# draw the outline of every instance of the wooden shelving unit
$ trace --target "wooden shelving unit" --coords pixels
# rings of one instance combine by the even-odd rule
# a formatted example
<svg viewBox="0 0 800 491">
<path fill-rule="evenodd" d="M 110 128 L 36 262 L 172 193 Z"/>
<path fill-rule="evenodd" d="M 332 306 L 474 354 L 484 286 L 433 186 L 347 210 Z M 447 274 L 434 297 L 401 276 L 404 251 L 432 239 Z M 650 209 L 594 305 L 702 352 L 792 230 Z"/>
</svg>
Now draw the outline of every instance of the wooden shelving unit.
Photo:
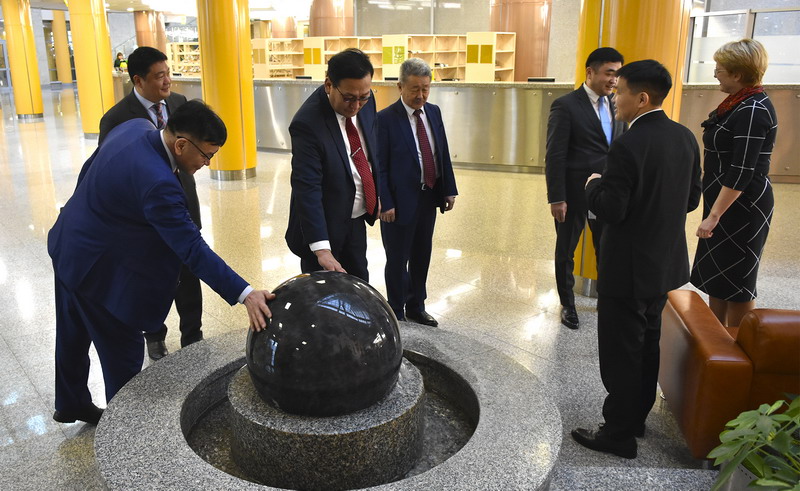
<svg viewBox="0 0 800 491">
<path fill-rule="evenodd" d="M 324 80 L 327 68 L 327 64 L 331 57 L 341 51 L 350 48 L 356 48 L 361 50 L 370 57 L 374 70 L 373 80 L 382 80 L 381 37 L 306 37 L 303 42 L 305 75 L 310 76 L 316 80 Z"/>
<path fill-rule="evenodd" d="M 304 55 L 302 38 L 258 38 L 252 40 L 252 46 L 254 78 L 294 78 L 298 75 L 304 75 Z"/>
<path fill-rule="evenodd" d="M 173 73 L 178 73 L 185 76 L 201 76 L 200 51 L 199 42 L 175 42 L 173 43 L 168 43 L 167 47 L 168 55 L 170 59 L 170 68 Z"/>
<path fill-rule="evenodd" d="M 423 59 L 433 70 L 433 80 L 463 80 L 465 76 L 466 44 L 466 35 L 383 35 L 383 71 L 384 77 L 399 77 L 399 65 L 408 58 L 413 57 Z"/>
<path fill-rule="evenodd" d="M 466 59 L 465 80 L 469 82 L 482 81 L 514 81 L 514 67 L 516 34 L 499 32 L 468 32 L 466 36 Z"/>
</svg>

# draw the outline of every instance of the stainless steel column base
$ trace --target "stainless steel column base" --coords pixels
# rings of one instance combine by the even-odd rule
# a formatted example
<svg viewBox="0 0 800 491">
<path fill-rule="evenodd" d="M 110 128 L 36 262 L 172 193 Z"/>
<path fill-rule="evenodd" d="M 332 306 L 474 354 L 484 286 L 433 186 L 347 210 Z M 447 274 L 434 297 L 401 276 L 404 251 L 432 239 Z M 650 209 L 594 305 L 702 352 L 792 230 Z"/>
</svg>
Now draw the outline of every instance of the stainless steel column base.
<svg viewBox="0 0 800 491">
<path fill-rule="evenodd" d="M 217 180 L 224 181 L 243 180 L 253 178 L 256 176 L 256 167 L 239 170 L 219 170 L 211 169 L 210 172 L 211 178 Z"/>
<path fill-rule="evenodd" d="M 592 279 L 575 276 L 575 285 L 573 289 L 574 292 L 583 296 L 591 298 L 597 298 L 597 281 Z"/>
<path fill-rule="evenodd" d="M 17 116 L 19 120 L 31 120 L 42 119 L 43 117 L 43 113 L 38 113 L 34 114 L 18 114 Z"/>
</svg>

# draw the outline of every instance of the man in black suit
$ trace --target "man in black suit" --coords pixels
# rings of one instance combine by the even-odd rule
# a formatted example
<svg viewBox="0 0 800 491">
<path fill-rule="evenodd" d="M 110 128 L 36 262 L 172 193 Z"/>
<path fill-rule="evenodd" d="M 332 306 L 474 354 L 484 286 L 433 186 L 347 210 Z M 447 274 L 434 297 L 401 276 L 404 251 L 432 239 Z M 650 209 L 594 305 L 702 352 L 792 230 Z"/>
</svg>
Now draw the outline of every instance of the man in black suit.
<svg viewBox="0 0 800 491">
<path fill-rule="evenodd" d="M 546 147 L 546 176 L 548 199 L 556 227 L 555 267 L 556 285 L 562 308 L 561 321 L 567 328 L 575 329 L 579 328 L 579 320 L 575 306 L 573 289 L 575 282 L 573 275 L 575 249 L 587 219 L 587 210 L 583 187 L 588 176 L 594 172 L 600 172 L 611 142 L 622 134 L 624 123 L 615 121 L 615 108 L 610 96 L 617 82 L 616 71 L 624 64 L 623 56 L 613 48 L 603 47 L 592 52 L 586 60 L 586 81 L 580 88 L 555 100 L 552 104 L 548 124 Z M 589 216 L 589 222 L 596 250 L 601 236 L 600 223 Z"/>
<path fill-rule="evenodd" d="M 377 128 L 376 107 L 371 88 L 373 68 L 366 54 L 356 49 L 349 49 L 334 55 L 329 61 L 325 83 L 313 92 L 294 116 L 289 128 L 292 141 L 292 161 L 290 214 L 285 239 L 291 251 L 301 259 L 301 271 L 306 272 L 321 270 L 345 272 L 369 281 L 366 253 L 366 223 L 373 224 L 379 212 Z"/>
<path fill-rule="evenodd" d="M 586 185 L 586 197 L 589 208 L 604 224 L 599 253 L 598 284 L 598 340 L 601 377 L 608 394 L 603 407 L 604 424 L 596 431 L 578 428 L 572 432 L 573 438 L 584 447 L 634 459 L 637 454 L 636 436 L 644 436 L 646 418 L 655 401 L 659 364 L 659 344 L 662 312 L 669 291 L 685 284 L 689 278 L 688 254 L 685 233 L 686 214 L 697 207 L 701 193 L 699 147 L 691 131 L 668 118 L 660 107 L 672 85 L 669 71 L 654 59 L 629 63 L 618 71 L 617 118 L 630 123 L 629 128 L 611 147 L 603 174 L 592 174 Z"/>
<path fill-rule="evenodd" d="M 446 135 L 439 107 L 426 102 L 430 91 L 431 68 L 420 58 L 410 58 L 401 65 L 399 78 L 400 100 L 378 113 L 380 167 L 382 191 L 381 233 L 387 260 L 385 274 L 388 302 L 398 318 L 432 326 L 438 326 L 436 319 L 425 311 L 426 282 L 432 249 L 432 241 L 437 208 L 443 213 L 453 208 L 457 191 Z"/>
<path fill-rule="evenodd" d="M 98 146 L 102 144 L 109 132 L 118 125 L 126 121 L 137 118 L 147 119 L 153 123 L 157 129 L 163 129 L 171 113 L 187 101 L 185 96 L 170 91 L 171 79 L 166 55 L 153 47 L 139 47 L 128 57 L 128 71 L 135 88 L 107 112 L 101 119 Z M 202 327 L 202 292 L 199 279 L 184 265 L 181 270 L 175 301 L 175 305 L 180 317 L 181 348 L 203 339 Z M 201 228 L 200 209 L 194 176 L 189 173 L 179 173 L 179 179 L 186 195 L 190 216 L 199 229 Z M 168 352 L 165 342 L 167 328 L 165 324 L 159 332 L 144 332 L 149 357 L 154 361 L 166 356 Z"/>
</svg>

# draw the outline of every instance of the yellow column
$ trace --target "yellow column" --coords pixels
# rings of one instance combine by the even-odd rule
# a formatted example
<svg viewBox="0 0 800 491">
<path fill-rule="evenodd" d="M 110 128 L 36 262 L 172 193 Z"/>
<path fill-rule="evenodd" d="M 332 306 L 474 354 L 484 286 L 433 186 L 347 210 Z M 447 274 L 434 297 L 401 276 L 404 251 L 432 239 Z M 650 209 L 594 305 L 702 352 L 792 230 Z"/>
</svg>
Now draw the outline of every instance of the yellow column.
<svg viewBox="0 0 800 491">
<path fill-rule="evenodd" d="M 65 83 L 73 83 L 67 32 L 65 16 L 65 12 L 61 10 L 53 10 L 52 32 L 53 32 L 58 81 Z"/>
<path fill-rule="evenodd" d="M 238 180 L 254 177 L 256 173 L 256 146 L 254 96 L 249 18 L 249 5 L 247 0 L 198 0 L 198 26 L 201 57 L 202 85 L 203 98 L 218 114 L 227 125 L 228 139 L 211 163 L 211 177 L 220 180 Z"/>
<path fill-rule="evenodd" d="M 19 119 L 41 118 L 43 114 L 43 104 L 31 17 L 29 0 L 1 0 L 8 49 L 9 67 L 13 89 L 15 107 Z"/>
<path fill-rule="evenodd" d="M 103 0 L 69 0 L 69 8 L 75 66 L 82 126 L 84 134 L 91 137 L 99 135 L 99 122 L 104 113 L 115 104 L 112 75 L 113 63 L 106 13 Z"/>
<path fill-rule="evenodd" d="M 622 54 L 627 62 L 645 59 L 654 59 L 666 66 L 673 78 L 673 88 L 663 105 L 665 112 L 674 120 L 678 121 L 680 107 L 688 33 L 691 0 L 681 0 L 670 2 L 659 0 L 583 0 L 579 27 L 576 66 L 576 87 L 581 85 L 585 79 L 585 60 L 594 49 L 604 46 L 614 47 Z M 575 274 L 591 279 L 597 279 L 596 259 L 590 231 L 586 226 L 575 253 Z"/>
<path fill-rule="evenodd" d="M 605 3 L 604 14 L 603 39 L 607 41 L 607 45 L 614 47 L 624 55 L 626 62 L 644 59 L 655 59 L 664 65 L 673 77 L 673 88 L 663 104 L 664 111 L 676 122 L 679 117 L 690 14 L 692 4 L 691 0 L 664 1 L 660 0 L 610 0 Z"/>
</svg>

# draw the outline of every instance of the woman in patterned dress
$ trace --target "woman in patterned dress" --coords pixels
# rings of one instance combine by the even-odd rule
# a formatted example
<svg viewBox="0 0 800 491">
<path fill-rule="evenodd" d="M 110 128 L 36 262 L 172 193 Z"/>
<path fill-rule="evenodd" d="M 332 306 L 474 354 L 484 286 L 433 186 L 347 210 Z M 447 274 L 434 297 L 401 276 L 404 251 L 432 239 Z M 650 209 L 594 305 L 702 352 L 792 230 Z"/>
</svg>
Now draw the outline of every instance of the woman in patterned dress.
<svg viewBox="0 0 800 491">
<path fill-rule="evenodd" d="M 777 126 L 776 111 L 760 83 L 768 63 L 767 53 L 761 43 L 750 38 L 722 45 L 713 56 L 717 64 L 714 73 L 722 91 L 729 95 L 702 125 L 704 129 L 703 221 L 697 229 L 698 244 L 691 276 L 691 283 L 709 295 L 709 307 L 724 326 L 737 326 L 744 315 L 755 307 L 757 271 L 772 217 L 774 203 L 772 187 L 768 176 L 771 156 L 775 141 Z"/>
</svg>

